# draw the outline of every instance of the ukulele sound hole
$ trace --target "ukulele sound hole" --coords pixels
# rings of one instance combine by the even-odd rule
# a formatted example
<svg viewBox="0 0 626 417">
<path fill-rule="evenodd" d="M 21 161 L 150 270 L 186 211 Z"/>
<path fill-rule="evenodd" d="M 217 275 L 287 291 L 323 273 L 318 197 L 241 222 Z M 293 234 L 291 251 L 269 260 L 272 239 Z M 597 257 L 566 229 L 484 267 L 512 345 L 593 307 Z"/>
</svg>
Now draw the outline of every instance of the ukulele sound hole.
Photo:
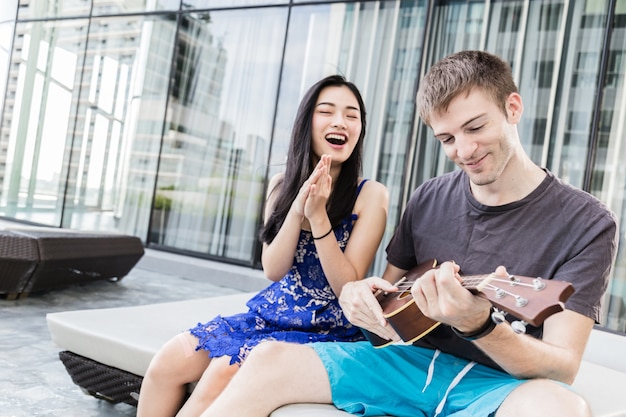
<svg viewBox="0 0 626 417">
<path fill-rule="evenodd" d="M 412 295 L 411 294 L 409 291 L 404 291 L 400 293 L 397 298 L 400 300 L 401 300 Z"/>
</svg>

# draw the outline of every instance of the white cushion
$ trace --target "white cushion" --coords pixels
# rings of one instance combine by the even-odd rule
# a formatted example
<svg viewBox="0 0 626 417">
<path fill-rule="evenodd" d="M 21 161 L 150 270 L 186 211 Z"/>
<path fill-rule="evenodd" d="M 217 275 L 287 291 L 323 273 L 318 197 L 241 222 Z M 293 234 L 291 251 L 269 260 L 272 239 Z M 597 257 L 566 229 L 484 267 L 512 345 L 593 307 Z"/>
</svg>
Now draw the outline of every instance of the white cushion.
<svg viewBox="0 0 626 417">
<path fill-rule="evenodd" d="M 199 322 L 206 322 L 219 314 L 230 315 L 245 310 L 245 304 L 253 293 L 240 293 L 231 295 L 140 306 L 47 313 L 47 325 L 53 341 L 61 348 L 91 359 L 106 365 L 124 370 L 140 376 L 144 375 L 152 358 L 159 348 L 173 336 L 194 326 Z"/>
<path fill-rule="evenodd" d="M 586 399 L 590 406 L 595 417 L 626 417 L 626 373 L 612 369 L 584 360 L 581 364 L 579 372 L 573 385 L 574 390 Z M 622 352 L 626 353 L 624 349 Z"/>
<path fill-rule="evenodd" d="M 587 345 L 579 371 L 572 387 L 587 400 L 593 411 L 595 417 L 626 417 L 626 335 L 615 333 L 598 329 L 593 329 Z"/>
<path fill-rule="evenodd" d="M 583 358 L 584 360 L 608 367 L 617 370 L 626 374 L 626 336 L 622 333 L 617 333 L 610 331 L 596 328 L 592 331 L 592 335 L 589 340 Z"/>
</svg>

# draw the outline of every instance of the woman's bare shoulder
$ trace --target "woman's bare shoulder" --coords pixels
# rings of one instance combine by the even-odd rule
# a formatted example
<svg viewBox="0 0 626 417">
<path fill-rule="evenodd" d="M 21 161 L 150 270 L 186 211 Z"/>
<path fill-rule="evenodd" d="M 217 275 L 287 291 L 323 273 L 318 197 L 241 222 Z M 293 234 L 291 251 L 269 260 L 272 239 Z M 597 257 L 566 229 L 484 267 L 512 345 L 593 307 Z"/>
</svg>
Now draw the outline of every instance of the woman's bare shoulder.
<svg viewBox="0 0 626 417">
<path fill-rule="evenodd" d="M 389 192 L 387 187 L 383 184 L 375 180 L 368 180 L 363 186 L 360 193 L 356 203 L 359 204 L 364 204 L 365 206 L 373 204 L 388 206 L 389 196 Z"/>
<path fill-rule="evenodd" d="M 364 183 L 361 193 L 365 193 L 372 196 L 388 196 L 389 192 L 387 187 L 383 184 L 375 180 L 370 180 Z"/>
</svg>

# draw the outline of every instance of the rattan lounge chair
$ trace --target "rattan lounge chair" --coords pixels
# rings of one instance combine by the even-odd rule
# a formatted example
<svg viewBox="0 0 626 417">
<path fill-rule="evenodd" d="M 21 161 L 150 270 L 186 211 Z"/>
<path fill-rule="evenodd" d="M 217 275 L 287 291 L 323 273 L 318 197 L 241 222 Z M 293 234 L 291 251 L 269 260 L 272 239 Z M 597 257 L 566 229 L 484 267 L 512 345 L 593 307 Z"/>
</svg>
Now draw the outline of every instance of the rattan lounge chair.
<svg viewBox="0 0 626 417">
<path fill-rule="evenodd" d="M 143 244 L 138 237 L 118 234 L 75 231 L 66 229 L 40 228 L 25 228 L 0 230 L 0 292 L 10 299 L 19 297 L 23 298 L 30 293 L 49 290 L 73 284 L 106 279 L 118 280 L 126 276 L 144 254 Z"/>
</svg>

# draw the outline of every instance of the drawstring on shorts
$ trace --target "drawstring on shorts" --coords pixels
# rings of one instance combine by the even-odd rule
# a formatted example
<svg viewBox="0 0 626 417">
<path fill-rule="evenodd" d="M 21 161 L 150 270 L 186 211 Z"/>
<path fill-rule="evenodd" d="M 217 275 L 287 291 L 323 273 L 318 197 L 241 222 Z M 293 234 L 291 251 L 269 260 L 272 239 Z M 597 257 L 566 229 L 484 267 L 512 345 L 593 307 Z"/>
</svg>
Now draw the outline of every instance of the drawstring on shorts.
<svg viewBox="0 0 626 417">
<path fill-rule="evenodd" d="M 444 407 L 448 396 L 452 389 L 458 385 L 465 375 L 469 372 L 476 362 L 472 361 L 465 365 L 463 369 L 459 372 L 451 382 L 448 387 L 444 396 L 436 408 L 434 417 L 436 417 L 440 414 Z M 423 394 L 431 382 L 434 374 L 435 362 L 437 358 L 441 352 L 437 349 L 434 353 L 428 368 L 428 373 L 426 381 L 422 391 Z"/>
</svg>

